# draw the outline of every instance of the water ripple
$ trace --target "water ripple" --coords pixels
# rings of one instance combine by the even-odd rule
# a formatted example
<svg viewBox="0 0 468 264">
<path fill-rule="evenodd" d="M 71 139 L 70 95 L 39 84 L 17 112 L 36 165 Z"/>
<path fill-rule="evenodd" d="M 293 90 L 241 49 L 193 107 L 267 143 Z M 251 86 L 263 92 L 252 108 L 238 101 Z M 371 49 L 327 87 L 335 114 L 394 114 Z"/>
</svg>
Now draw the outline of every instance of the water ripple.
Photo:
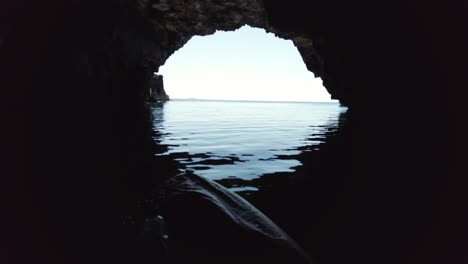
<svg viewBox="0 0 468 264">
<path fill-rule="evenodd" d="M 280 172 L 294 172 L 295 167 L 302 165 L 296 158 L 301 152 L 315 150 L 326 138 L 327 133 L 338 130 L 339 114 L 347 110 L 337 104 L 323 103 L 293 103 L 233 102 L 176 100 L 153 106 L 154 128 L 154 140 L 160 145 L 167 145 L 166 151 L 158 154 L 171 157 L 197 174 L 214 180 L 223 181 L 238 179 L 244 181 L 251 181 L 264 175 Z M 258 186 L 238 185 L 231 186 L 234 191 L 253 191 L 258 190 Z"/>
</svg>

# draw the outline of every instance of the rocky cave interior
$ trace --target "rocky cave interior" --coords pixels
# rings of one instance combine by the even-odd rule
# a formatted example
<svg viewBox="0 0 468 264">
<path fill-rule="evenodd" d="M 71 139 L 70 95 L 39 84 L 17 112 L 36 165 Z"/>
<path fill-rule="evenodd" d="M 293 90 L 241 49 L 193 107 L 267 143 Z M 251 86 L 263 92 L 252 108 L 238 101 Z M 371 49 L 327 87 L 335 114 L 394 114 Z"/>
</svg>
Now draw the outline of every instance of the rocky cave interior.
<svg viewBox="0 0 468 264">
<path fill-rule="evenodd" d="M 3 131 L 6 178 L 2 191 L 8 201 L 5 243 L 1 257 L 5 263 L 135 263 L 135 253 L 138 249 L 137 234 L 145 214 L 139 205 L 147 201 L 156 202 L 163 180 L 175 174 L 172 162 L 154 160 L 150 113 L 145 103 L 153 74 L 163 62 L 193 36 L 212 34 L 216 30 L 232 30 L 246 24 L 263 28 L 295 43 L 309 70 L 320 76 L 331 95 L 349 108 L 351 125 L 346 130 L 344 153 L 332 152 L 324 166 L 336 167 L 328 189 L 338 195 L 335 200 L 321 201 L 320 213 L 328 213 L 328 218 L 313 230 L 323 229 L 330 233 L 312 233 L 312 257 L 322 263 L 360 262 L 367 263 L 463 263 L 468 257 L 464 249 L 468 236 L 466 206 L 465 177 L 459 151 L 463 150 L 464 136 L 462 90 L 466 83 L 466 4 L 454 6 L 436 1 L 397 1 L 390 5 L 365 0 L 354 2 L 338 0 L 323 1 L 217 0 L 186 1 L 182 0 L 58 1 L 51 0 L 46 3 L 27 1 L 0 4 L 0 80 L 6 112 Z M 131 215 L 137 223 L 122 226 L 122 218 Z M 156 208 L 153 203 L 144 208 Z"/>
</svg>

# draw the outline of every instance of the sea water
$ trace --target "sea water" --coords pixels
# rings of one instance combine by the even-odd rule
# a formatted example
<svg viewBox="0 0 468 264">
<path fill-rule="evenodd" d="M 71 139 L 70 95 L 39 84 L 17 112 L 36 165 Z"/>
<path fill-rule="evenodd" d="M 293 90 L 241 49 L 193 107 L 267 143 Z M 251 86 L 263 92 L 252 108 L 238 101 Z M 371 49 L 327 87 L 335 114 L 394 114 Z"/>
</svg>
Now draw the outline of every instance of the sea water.
<svg viewBox="0 0 468 264">
<path fill-rule="evenodd" d="M 295 157 L 302 152 L 314 150 L 314 146 L 319 148 L 326 138 L 326 134 L 338 129 L 340 117 L 348 109 L 336 103 L 286 102 L 219 101 L 202 100 L 174 100 L 155 104 L 152 107 L 154 129 L 157 135 L 156 139 L 161 146 L 166 146 L 165 150 L 157 154 L 171 156 L 186 168 L 193 170 L 196 174 L 213 180 L 238 179 L 246 181 L 256 179 L 268 174 L 280 172 L 293 172 L 301 163 Z M 255 191 L 254 187 L 244 186 L 240 188 L 230 188 L 234 191 L 243 191 L 248 190 Z"/>
</svg>

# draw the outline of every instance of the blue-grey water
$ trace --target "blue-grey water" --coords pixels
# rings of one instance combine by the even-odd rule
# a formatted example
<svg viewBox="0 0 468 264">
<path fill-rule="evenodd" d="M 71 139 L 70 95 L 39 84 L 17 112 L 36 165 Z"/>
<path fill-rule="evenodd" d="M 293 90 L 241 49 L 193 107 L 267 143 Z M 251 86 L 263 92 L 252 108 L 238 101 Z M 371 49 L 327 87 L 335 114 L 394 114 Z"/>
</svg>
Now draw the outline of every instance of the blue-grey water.
<svg viewBox="0 0 468 264">
<path fill-rule="evenodd" d="M 222 101 L 188 100 L 174 100 L 153 105 L 154 128 L 158 136 L 154 138 L 160 145 L 168 147 L 158 155 L 169 155 L 199 175 L 214 180 L 236 179 L 247 180 L 257 179 L 267 174 L 282 172 L 294 172 L 295 168 L 302 164 L 294 157 L 302 152 L 314 150 L 314 145 L 318 148 L 325 138 L 326 134 L 338 129 L 340 114 L 348 110 L 337 103 L 311 103 Z M 230 188 L 234 191 L 255 191 L 256 187 L 243 186 Z"/>
</svg>

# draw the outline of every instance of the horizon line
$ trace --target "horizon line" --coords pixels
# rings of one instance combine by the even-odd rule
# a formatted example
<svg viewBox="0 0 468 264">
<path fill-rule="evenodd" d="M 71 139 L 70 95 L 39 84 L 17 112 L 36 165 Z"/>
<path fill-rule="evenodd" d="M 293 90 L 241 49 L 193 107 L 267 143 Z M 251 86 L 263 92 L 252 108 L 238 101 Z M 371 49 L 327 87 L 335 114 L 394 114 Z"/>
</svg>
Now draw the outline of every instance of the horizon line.
<svg viewBox="0 0 468 264">
<path fill-rule="evenodd" d="M 186 100 L 205 101 L 212 101 L 241 102 L 259 102 L 278 103 L 325 103 L 340 104 L 339 100 L 332 99 L 334 100 L 330 101 L 283 101 L 263 100 L 258 100 L 238 99 L 210 99 L 190 98 L 170 98 L 170 100 Z"/>
</svg>

